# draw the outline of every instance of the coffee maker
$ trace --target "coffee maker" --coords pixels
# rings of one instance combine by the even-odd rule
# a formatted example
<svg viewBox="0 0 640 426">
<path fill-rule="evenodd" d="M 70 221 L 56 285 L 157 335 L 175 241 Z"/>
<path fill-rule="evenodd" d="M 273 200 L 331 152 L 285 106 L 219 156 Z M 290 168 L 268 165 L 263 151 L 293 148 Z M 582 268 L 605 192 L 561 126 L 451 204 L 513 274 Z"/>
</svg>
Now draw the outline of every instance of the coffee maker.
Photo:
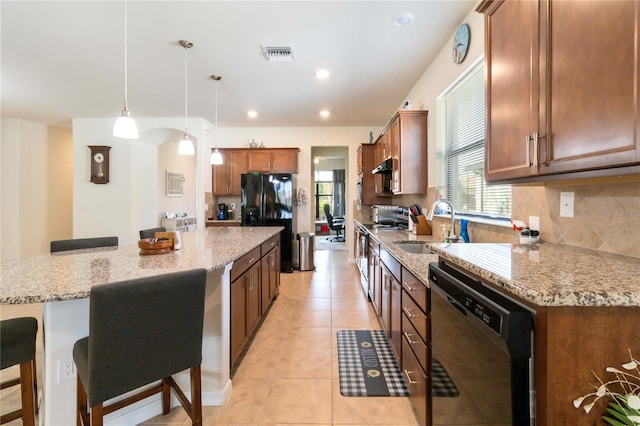
<svg viewBox="0 0 640 426">
<path fill-rule="evenodd" d="M 222 203 L 218 204 L 218 210 L 217 219 L 220 220 L 228 220 L 229 218 L 229 212 L 228 207 L 225 203 Z"/>
</svg>

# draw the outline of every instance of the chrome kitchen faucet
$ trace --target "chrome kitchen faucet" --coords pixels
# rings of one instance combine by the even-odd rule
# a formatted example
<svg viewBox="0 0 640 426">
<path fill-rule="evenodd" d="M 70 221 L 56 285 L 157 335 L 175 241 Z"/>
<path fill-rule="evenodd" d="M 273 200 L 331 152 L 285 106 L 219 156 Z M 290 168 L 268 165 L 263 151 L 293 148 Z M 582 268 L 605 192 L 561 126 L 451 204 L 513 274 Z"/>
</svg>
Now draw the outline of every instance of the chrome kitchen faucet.
<svg viewBox="0 0 640 426">
<path fill-rule="evenodd" d="M 452 203 L 445 199 L 437 199 L 432 205 L 429 211 L 428 215 L 426 219 L 431 224 L 434 215 L 435 209 L 438 204 L 443 203 L 447 204 L 450 208 L 451 214 L 451 224 L 449 236 L 445 237 L 447 242 L 456 242 L 460 239 L 455 233 L 455 211 Z"/>
</svg>

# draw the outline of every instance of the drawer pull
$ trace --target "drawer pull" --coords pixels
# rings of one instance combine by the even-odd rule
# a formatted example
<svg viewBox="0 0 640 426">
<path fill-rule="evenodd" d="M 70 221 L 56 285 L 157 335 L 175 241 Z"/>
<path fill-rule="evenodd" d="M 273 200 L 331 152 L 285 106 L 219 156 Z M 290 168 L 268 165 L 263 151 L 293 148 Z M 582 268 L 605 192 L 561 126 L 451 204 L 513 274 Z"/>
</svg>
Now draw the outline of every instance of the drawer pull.
<svg viewBox="0 0 640 426">
<path fill-rule="evenodd" d="M 249 263 L 249 264 L 254 262 L 255 261 L 255 257 L 250 258 L 248 261 L 247 259 L 247 263 Z"/>
<path fill-rule="evenodd" d="M 412 335 L 407 332 L 404 332 L 404 336 L 407 341 L 410 345 L 414 345 L 415 344 L 419 342 L 417 341 L 413 341 L 410 336 Z"/>
<path fill-rule="evenodd" d="M 404 369 L 404 372 L 408 380 L 409 384 L 415 384 L 419 382 L 417 381 L 412 380 L 410 376 L 410 372 L 408 370 Z"/>
<path fill-rule="evenodd" d="M 403 311 L 410 319 L 415 318 L 419 315 L 417 315 L 411 313 L 409 308 L 405 307 L 402 308 Z"/>
<path fill-rule="evenodd" d="M 403 282 L 404 287 L 409 291 L 416 291 L 416 290 L 412 285 L 405 281 L 406 282 Z"/>
</svg>

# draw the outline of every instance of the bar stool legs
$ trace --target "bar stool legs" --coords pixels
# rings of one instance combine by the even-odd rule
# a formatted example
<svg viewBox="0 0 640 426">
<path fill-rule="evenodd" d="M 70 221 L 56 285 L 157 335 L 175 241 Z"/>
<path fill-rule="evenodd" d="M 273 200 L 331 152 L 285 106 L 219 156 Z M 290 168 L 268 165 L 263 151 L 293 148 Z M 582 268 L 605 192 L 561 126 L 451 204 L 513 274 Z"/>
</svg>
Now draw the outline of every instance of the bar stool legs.
<svg viewBox="0 0 640 426">
<path fill-rule="evenodd" d="M 17 419 L 22 418 L 24 426 L 35 426 L 35 417 L 38 408 L 36 400 L 37 390 L 37 377 L 35 355 L 35 339 L 37 331 L 37 319 L 28 317 L 5 320 L 1 321 L 1 359 L 3 369 L 19 364 L 20 377 L 6 381 L 0 384 L 0 390 L 20 384 L 21 408 L 12 412 L 0 415 L 0 424 L 4 424 Z"/>
</svg>

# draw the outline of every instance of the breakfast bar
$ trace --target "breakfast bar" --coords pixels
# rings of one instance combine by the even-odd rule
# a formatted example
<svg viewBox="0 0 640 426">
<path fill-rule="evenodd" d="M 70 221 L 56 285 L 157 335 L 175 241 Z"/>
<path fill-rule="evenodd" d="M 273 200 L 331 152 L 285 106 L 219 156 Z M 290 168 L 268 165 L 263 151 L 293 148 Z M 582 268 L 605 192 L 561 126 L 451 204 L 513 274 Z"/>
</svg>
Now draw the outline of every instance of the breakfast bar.
<svg viewBox="0 0 640 426">
<path fill-rule="evenodd" d="M 40 255 L 22 259 L 3 260 L 1 264 L 0 304 L 42 303 L 44 351 L 42 379 L 43 383 L 40 411 L 40 425 L 66 425 L 75 423 L 75 378 L 69 378 L 61 373 L 63 364 L 72 358 L 72 348 L 75 341 L 88 335 L 89 297 L 91 286 L 203 267 L 208 271 L 206 292 L 202 371 L 202 405 L 223 405 L 231 391 L 229 352 L 230 344 L 230 272 L 234 262 L 281 231 L 282 227 L 214 227 L 181 234 L 182 248 L 165 254 L 148 256 L 140 255 L 137 245 L 87 249 Z M 105 417 L 107 423 L 136 424 L 161 413 L 159 394 Z M 188 372 L 177 374 L 176 380 L 188 389 Z"/>
</svg>

